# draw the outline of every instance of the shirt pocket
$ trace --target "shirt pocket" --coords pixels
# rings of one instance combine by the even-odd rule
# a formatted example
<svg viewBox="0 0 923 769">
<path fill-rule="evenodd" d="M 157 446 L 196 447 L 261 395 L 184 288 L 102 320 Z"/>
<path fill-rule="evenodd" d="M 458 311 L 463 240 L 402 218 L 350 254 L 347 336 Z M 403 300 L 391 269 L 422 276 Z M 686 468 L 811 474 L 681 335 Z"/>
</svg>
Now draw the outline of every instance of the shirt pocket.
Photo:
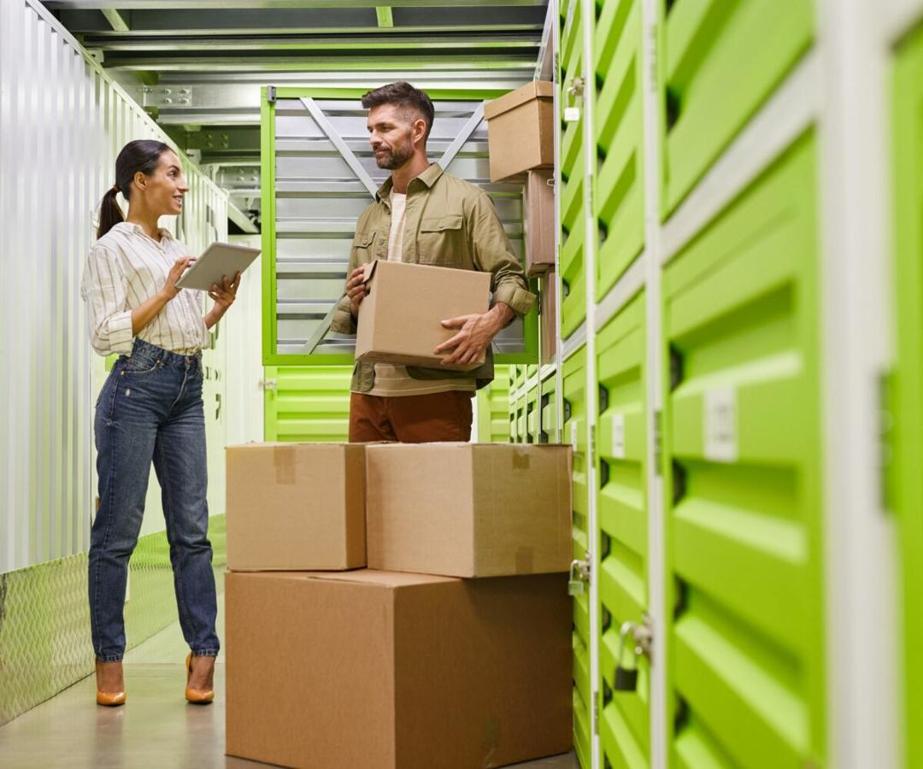
<svg viewBox="0 0 923 769">
<path fill-rule="evenodd" d="M 376 239 L 376 231 L 370 230 L 356 233 L 353 239 L 351 257 L 358 266 L 369 262 L 374 259 L 374 247 Z"/>
<path fill-rule="evenodd" d="M 459 213 L 421 217 L 417 242 L 417 259 L 420 264 L 449 267 L 464 267 L 466 262 L 467 246 L 464 231 L 464 222 L 463 215 Z"/>
</svg>

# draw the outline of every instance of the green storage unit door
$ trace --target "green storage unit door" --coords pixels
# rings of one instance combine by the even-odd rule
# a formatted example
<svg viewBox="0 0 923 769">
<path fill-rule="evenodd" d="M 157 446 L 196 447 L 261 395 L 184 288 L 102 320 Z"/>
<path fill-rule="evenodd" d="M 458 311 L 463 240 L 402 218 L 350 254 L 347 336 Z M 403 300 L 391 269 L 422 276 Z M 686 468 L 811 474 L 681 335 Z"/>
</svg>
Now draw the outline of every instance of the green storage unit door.
<svg viewBox="0 0 923 769">
<path fill-rule="evenodd" d="M 579 0 L 564 0 L 560 6 L 562 27 L 559 57 L 561 90 L 559 101 L 562 110 L 560 159 L 561 189 L 559 199 L 561 229 L 559 263 L 561 279 L 561 312 L 560 325 L 562 337 L 567 339 L 580 325 L 586 317 L 586 278 L 584 269 L 585 213 L 586 195 L 584 166 L 582 98 L 567 95 L 576 82 L 581 79 L 583 70 L 582 17 Z M 580 120 L 564 122 L 564 109 L 568 106 L 579 107 Z"/>
<path fill-rule="evenodd" d="M 597 445 L 600 458 L 597 513 L 600 543 L 599 591 L 601 624 L 600 667 L 602 702 L 600 737 L 604 766 L 613 769 L 642 769 L 650 766 L 649 667 L 647 658 L 634 659 L 631 640 L 627 644 L 622 664 L 639 669 L 636 692 L 614 691 L 615 670 L 620 656 L 620 627 L 625 620 L 641 624 L 648 607 L 647 560 L 646 444 L 645 310 L 644 295 L 637 296 L 599 332 L 597 339 L 597 371 L 599 386 L 599 416 L 597 424 Z"/>
<path fill-rule="evenodd" d="M 663 0 L 665 20 L 663 24 L 661 61 L 662 99 L 666 132 L 663 163 L 663 215 L 671 212 L 782 80 L 812 43 L 814 8 L 809 0 Z"/>
<path fill-rule="evenodd" d="M 563 363 L 563 418 L 564 440 L 574 446 L 573 467 L 573 558 L 579 560 L 584 559 L 589 548 L 588 503 L 586 384 L 586 349 L 581 349 Z M 574 740 L 576 753 L 583 769 L 591 769 L 591 721 L 592 691 L 590 675 L 590 648 L 589 597 L 588 592 L 573 599 L 574 699 Z"/>
<path fill-rule="evenodd" d="M 492 383 L 478 391 L 477 397 L 478 411 L 478 434 L 480 442 L 508 442 L 510 438 L 509 407 L 509 385 L 510 377 L 507 366 L 495 366 L 495 377 Z"/>
<path fill-rule="evenodd" d="M 540 443 L 561 443 L 560 431 L 557 426 L 557 405 L 555 376 L 543 381 L 540 403 L 541 419 Z"/>
<path fill-rule="evenodd" d="M 742 767 L 749 769 L 800 769 L 825 766 L 820 426 L 815 142 L 810 131 L 793 145 L 669 264 L 663 274 L 664 331 L 670 378 L 665 418 L 666 492 L 669 643 L 668 690 L 672 703 L 671 766 L 675 769 Z"/>
<path fill-rule="evenodd" d="M 319 442 L 345 442 L 348 437 L 348 423 L 350 387 L 352 366 L 272 366 L 265 368 L 266 380 L 276 380 L 275 390 L 267 389 L 265 399 L 265 437 L 267 441 Z"/>
<path fill-rule="evenodd" d="M 526 395 L 523 395 L 518 399 L 516 408 L 517 428 L 517 443 L 529 443 L 528 422 L 528 399 Z"/>
<path fill-rule="evenodd" d="M 895 273 L 899 279 L 896 284 L 897 363 L 894 379 L 894 472 L 890 492 L 898 523 L 902 584 L 904 687 L 905 696 L 903 730 L 906 754 L 905 765 L 909 769 L 923 766 L 923 657 L 923 486 L 920 469 L 923 465 L 923 294 L 923 175 L 923 64 L 923 33 L 918 32 L 904 43 L 898 53 L 894 75 L 894 146 L 896 193 L 894 198 L 897 217 Z"/>
<path fill-rule="evenodd" d="M 644 243 L 644 193 L 642 53 L 642 0 L 596 0 L 595 50 L 596 98 L 595 120 L 596 146 L 599 163 L 595 179 L 594 214 L 597 223 L 599 242 L 596 254 L 597 300 L 601 300 L 641 251 Z"/>
<path fill-rule="evenodd" d="M 539 390 L 537 384 L 529 392 L 526 399 L 527 400 L 526 411 L 527 443 L 539 443 L 539 411 L 540 407 L 539 400 Z"/>
</svg>

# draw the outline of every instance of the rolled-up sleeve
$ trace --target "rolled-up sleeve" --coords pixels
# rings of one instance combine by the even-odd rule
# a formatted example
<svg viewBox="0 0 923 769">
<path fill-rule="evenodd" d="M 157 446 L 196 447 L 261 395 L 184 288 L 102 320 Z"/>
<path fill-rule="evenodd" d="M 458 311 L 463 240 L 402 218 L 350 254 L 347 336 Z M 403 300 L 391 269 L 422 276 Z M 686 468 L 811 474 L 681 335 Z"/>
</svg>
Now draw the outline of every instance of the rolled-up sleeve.
<svg viewBox="0 0 923 769">
<path fill-rule="evenodd" d="M 490 197 L 486 193 L 478 197 L 474 207 L 471 237 L 476 266 L 479 270 L 492 273 L 493 302 L 507 304 L 519 317 L 527 314 L 534 306 L 537 297 L 529 291 L 527 281 L 520 261 L 514 252 Z"/>
<path fill-rule="evenodd" d="M 118 256 L 101 245 L 95 245 L 91 249 L 87 258 L 81 282 L 81 295 L 87 305 L 90 342 L 94 350 L 101 355 L 131 353 L 133 339 L 131 310 L 127 308 L 126 294 L 127 290 L 126 281 Z"/>
</svg>

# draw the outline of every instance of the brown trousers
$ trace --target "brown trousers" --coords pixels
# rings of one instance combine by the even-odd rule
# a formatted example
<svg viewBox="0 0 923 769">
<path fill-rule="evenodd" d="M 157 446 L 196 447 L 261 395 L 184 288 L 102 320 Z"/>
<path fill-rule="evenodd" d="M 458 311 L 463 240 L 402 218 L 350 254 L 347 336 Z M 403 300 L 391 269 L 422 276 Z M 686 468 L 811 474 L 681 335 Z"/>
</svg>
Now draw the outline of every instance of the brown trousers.
<svg viewBox="0 0 923 769">
<path fill-rule="evenodd" d="M 395 441 L 407 443 L 442 442 L 466 442 L 470 440 L 472 417 L 472 392 L 449 391 L 435 394 L 395 397 L 385 397 L 351 393 L 349 425 L 349 442 Z"/>
</svg>

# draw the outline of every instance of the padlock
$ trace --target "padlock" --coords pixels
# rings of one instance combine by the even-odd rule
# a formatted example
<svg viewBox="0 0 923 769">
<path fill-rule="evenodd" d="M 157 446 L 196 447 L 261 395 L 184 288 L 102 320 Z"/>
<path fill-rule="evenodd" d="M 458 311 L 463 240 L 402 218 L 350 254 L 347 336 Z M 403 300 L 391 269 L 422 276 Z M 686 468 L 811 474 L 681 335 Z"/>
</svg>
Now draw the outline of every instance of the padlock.
<svg viewBox="0 0 923 769">
<path fill-rule="evenodd" d="M 567 104 L 563 112 L 563 116 L 564 122 L 569 123 L 579 122 L 581 116 L 581 110 L 579 106 L 574 106 L 573 102 L 582 97 L 584 89 L 584 83 L 583 78 L 577 77 L 572 80 L 570 85 L 567 89 Z"/>
<path fill-rule="evenodd" d="M 568 594 L 573 597 L 583 595 L 585 591 L 585 583 L 580 572 L 582 562 L 578 560 L 574 560 L 571 564 L 568 586 Z"/>
<path fill-rule="evenodd" d="M 626 636 L 634 631 L 635 624 L 629 621 L 625 621 L 620 628 L 620 640 L 619 655 L 614 677 L 613 688 L 617 691 L 635 691 L 637 687 L 638 672 L 637 668 L 630 669 L 623 667 L 623 662 Z"/>
<path fill-rule="evenodd" d="M 574 123 L 579 122 L 581 115 L 580 108 L 573 106 L 571 107 L 565 107 L 563 114 L 564 123 Z"/>
</svg>

